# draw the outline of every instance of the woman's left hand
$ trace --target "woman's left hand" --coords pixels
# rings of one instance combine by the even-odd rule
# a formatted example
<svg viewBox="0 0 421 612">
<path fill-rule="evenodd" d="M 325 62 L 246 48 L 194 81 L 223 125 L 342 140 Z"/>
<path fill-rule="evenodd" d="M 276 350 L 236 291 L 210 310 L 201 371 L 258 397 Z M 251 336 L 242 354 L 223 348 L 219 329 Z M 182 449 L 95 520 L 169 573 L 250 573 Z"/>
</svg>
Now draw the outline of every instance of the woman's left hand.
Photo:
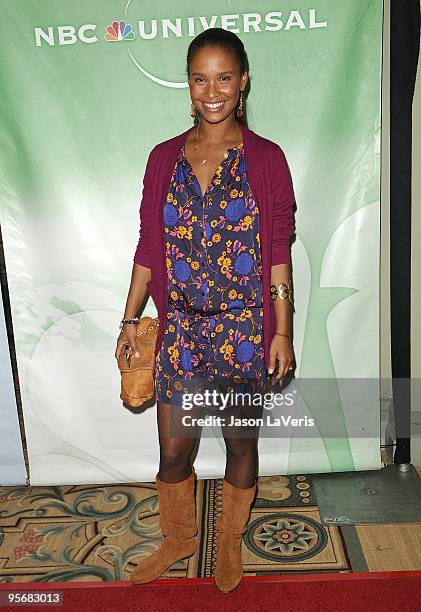
<svg viewBox="0 0 421 612">
<path fill-rule="evenodd" d="M 270 356 L 268 372 L 270 375 L 274 372 L 277 358 L 279 362 L 278 372 L 274 378 L 277 380 L 284 377 L 286 373 L 290 370 L 294 360 L 294 355 L 291 341 L 289 337 L 284 336 L 274 335 L 270 347 Z"/>
</svg>

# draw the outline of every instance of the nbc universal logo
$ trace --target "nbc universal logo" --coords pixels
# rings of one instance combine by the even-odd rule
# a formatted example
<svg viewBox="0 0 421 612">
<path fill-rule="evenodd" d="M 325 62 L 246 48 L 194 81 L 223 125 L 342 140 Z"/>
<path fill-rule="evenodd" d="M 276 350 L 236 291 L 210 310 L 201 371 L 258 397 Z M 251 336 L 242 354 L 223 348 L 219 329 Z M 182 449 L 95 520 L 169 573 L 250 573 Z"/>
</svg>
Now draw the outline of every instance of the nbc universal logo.
<svg viewBox="0 0 421 612">
<path fill-rule="evenodd" d="M 213 27 L 220 27 L 238 33 L 269 31 L 271 32 L 324 28 L 328 27 L 328 21 L 318 20 L 315 8 L 306 10 L 274 11 L 263 14 L 257 12 L 227 15 L 215 15 L 209 18 L 202 16 L 145 20 L 139 20 L 137 25 L 139 37 L 145 40 L 152 40 L 159 36 L 164 39 L 174 36 L 178 38 L 186 36 L 193 37 L 203 30 Z M 72 45 L 79 42 L 88 44 L 100 42 L 95 33 L 97 29 L 97 24 L 85 24 L 77 28 L 72 25 L 38 27 L 34 29 L 36 46 L 40 47 L 44 44 L 51 46 L 58 45 Z M 106 26 L 104 39 L 108 41 L 134 40 L 135 36 L 134 27 L 125 20 L 115 20 Z"/>
</svg>

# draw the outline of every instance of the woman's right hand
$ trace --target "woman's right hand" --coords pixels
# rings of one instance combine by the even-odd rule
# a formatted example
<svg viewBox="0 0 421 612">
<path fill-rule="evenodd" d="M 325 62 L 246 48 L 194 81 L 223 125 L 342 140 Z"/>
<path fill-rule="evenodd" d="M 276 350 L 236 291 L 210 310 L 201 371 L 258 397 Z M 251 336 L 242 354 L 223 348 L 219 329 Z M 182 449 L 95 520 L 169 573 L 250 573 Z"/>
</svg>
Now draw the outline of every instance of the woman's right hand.
<svg viewBox="0 0 421 612">
<path fill-rule="evenodd" d="M 137 324 L 124 324 L 122 329 L 117 340 L 117 344 L 115 352 L 115 356 L 117 360 L 119 359 L 121 352 L 124 348 L 124 345 L 129 344 L 135 356 L 138 357 L 140 352 L 137 342 L 137 338 L 136 334 Z"/>
</svg>

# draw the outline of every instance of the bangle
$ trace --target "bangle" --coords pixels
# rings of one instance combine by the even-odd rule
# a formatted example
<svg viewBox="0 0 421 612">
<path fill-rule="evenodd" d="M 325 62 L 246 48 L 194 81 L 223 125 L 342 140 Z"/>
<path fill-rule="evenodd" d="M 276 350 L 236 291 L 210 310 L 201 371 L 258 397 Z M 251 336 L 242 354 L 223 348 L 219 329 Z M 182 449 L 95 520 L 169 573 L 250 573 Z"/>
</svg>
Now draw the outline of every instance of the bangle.
<svg viewBox="0 0 421 612">
<path fill-rule="evenodd" d="M 120 331 L 126 323 L 129 324 L 137 324 L 139 320 L 139 319 L 137 316 L 136 318 L 128 319 L 123 318 L 120 323 L 119 326 Z"/>
<path fill-rule="evenodd" d="M 275 335 L 278 335 L 288 337 L 292 337 L 288 334 L 280 333 L 279 332 L 275 332 Z"/>
<path fill-rule="evenodd" d="M 270 296 L 273 303 L 278 297 L 282 300 L 289 299 L 290 302 L 293 303 L 293 290 L 290 281 L 287 283 L 280 283 L 277 288 L 274 284 L 270 285 Z"/>
</svg>

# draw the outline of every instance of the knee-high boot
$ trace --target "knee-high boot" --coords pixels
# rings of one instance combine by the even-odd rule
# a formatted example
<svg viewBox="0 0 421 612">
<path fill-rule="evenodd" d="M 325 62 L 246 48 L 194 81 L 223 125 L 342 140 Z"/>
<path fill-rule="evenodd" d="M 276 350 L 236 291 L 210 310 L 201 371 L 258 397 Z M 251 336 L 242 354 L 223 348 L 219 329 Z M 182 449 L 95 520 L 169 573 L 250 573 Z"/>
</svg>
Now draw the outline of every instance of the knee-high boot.
<svg viewBox="0 0 421 612">
<path fill-rule="evenodd" d="M 164 538 L 159 550 L 153 553 L 142 561 L 130 575 L 131 582 L 136 584 L 150 582 L 161 576 L 177 561 L 191 556 L 195 553 L 197 546 L 195 537 L 198 531 L 196 521 L 195 484 L 197 477 L 193 466 L 192 473 L 184 480 L 177 483 L 167 483 L 160 480 L 157 473 L 156 478 L 160 517 L 160 525 Z"/>
<path fill-rule="evenodd" d="M 242 536 L 246 532 L 252 504 L 257 487 L 257 481 L 249 488 L 237 488 L 223 479 L 222 500 L 222 514 L 216 518 L 217 538 L 217 556 L 215 570 L 215 579 L 218 589 L 223 592 L 228 592 L 234 589 L 240 582 L 243 574 L 241 551 Z"/>
</svg>

